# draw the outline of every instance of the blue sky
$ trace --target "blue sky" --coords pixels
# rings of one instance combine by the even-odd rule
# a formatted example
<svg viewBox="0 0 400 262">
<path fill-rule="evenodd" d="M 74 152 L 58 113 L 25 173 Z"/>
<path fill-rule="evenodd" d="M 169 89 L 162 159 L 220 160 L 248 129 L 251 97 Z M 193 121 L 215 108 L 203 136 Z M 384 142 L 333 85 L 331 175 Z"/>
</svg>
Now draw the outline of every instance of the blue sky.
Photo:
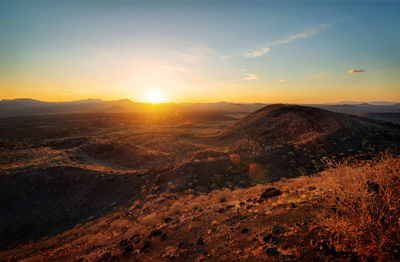
<svg viewBox="0 0 400 262">
<path fill-rule="evenodd" d="M 77 1 L 69 2 L 0 2 L 0 98 L 30 97 L 53 101 L 83 99 L 91 97 L 107 99 L 129 98 L 138 101 L 146 101 L 147 92 L 159 92 L 165 101 L 180 102 L 211 101 L 258 102 L 288 102 L 299 103 L 332 102 L 342 100 L 369 101 L 383 100 L 400 101 L 400 15 L 400 2 L 358 2 L 222 1 L 136 2 L 132 1 L 110 2 Z M 349 70 L 365 70 L 358 73 Z"/>
</svg>

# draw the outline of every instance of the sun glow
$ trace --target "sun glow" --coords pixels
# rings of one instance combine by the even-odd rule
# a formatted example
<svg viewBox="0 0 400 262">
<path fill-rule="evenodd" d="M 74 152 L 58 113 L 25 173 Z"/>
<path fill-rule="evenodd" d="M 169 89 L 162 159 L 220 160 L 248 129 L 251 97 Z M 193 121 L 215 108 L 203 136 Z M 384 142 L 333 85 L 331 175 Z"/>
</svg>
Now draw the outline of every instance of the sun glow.
<svg viewBox="0 0 400 262">
<path fill-rule="evenodd" d="M 147 94 L 147 102 L 154 103 L 159 103 L 163 101 L 163 97 L 161 92 L 158 90 L 150 90 Z"/>
</svg>

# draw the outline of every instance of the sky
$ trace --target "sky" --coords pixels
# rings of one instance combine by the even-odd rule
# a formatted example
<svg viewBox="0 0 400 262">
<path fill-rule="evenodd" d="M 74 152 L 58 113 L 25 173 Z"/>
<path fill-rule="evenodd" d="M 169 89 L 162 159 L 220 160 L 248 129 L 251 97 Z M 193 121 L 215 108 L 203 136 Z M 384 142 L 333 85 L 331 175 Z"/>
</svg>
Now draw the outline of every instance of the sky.
<svg viewBox="0 0 400 262">
<path fill-rule="evenodd" d="M 128 99 L 145 102 L 155 96 L 159 102 L 212 102 L 321 103 L 344 101 L 400 101 L 400 1 L 353 1 L 349 2 L 313 1 L 226 1 L 90 1 L 0 1 L 0 99 L 29 98 L 47 101 L 66 101 L 96 98 L 107 100 Z"/>
</svg>

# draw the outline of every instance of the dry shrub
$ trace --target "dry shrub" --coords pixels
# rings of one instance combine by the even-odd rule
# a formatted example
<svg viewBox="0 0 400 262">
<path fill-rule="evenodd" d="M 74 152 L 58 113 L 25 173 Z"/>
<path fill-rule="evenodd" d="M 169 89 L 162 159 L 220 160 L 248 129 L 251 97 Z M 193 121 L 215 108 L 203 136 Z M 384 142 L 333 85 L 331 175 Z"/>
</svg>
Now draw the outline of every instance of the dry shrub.
<svg viewBox="0 0 400 262">
<path fill-rule="evenodd" d="M 184 208 L 184 203 L 179 200 L 175 200 L 170 208 L 169 213 L 173 215 L 181 213 Z"/>
<path fill-rule="evenodd" d="M 322 223 L 329 231 L 333 233 L 334 244 L 345 249 L 350 249 L 364 255 L 377 257 L 381 260 L 397 257 L 398 259 L 400 249 L 400 159 L 386 153 L 377 159 L 362 165 L 330 162 L 331 167 L 321 181 L 328 203 L 329 212 L 322 216 Z"/>
<path fill-rule="evenodd" d="M 232 191 L 226 188 L 224 188 L 220 190 L 215 190 L 214 195 L 215 193 L 216 200 L 219 202 L 224 202 L 228 201 L 229 198 L 230 200 L 231 194 Z"/>
<path fill-rule="evenodd" d="M 147 226 L 154 226 L 160 223 L 161 222 L 161 218 L 154 212 L 154 213 L 149 214 L 143 217 L 142 219 L 142 223 Z"/>
</svg>

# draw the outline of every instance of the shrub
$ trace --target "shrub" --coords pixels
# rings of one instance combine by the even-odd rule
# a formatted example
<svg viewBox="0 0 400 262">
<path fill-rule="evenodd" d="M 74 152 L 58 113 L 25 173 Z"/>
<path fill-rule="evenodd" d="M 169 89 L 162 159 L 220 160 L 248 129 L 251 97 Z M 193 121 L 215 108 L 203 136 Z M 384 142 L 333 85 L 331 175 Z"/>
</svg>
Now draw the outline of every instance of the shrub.
<svg viewBox="0 0 400 262">
<path fill-rule="evenodd" d="M 362 165 L 329 162 L 331 168 L 327 170 L 321 185 L 325 192 L 325 197 L 328 202 L 328 212 L 321 217 L 321 222 L 332 234 L 336 246 L 344 246 L 364 255 L 377 257 L 382 260 L 398 257 L 400 252 L 400 159 L 386 153 L 380 156 L 379 158 Z"/>
<path fill-rule="evenodd" d="M 152 213 L 147 215 L 142 218 L 142 223 L 147 226 L 154 226 L 160 223 L 161 221 L 159 216 L 155 213 Z"/>
</svg>

